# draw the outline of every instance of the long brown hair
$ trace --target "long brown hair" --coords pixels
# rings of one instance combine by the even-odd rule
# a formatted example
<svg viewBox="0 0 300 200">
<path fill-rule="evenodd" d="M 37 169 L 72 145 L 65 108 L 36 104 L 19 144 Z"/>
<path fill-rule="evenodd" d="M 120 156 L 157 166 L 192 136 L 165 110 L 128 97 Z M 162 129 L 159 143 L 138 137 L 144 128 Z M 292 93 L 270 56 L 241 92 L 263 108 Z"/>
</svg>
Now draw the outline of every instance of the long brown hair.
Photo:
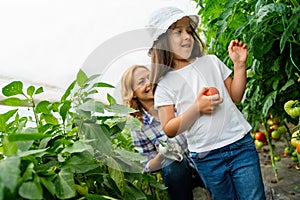
<svg viewBox="0 0 300 200">
<path fill-rule="evenodd" d="M 170 49 L 168 37 L 168 31 L 163 34 L 159 36 L 159 37 L 154 43 L 152 47 L 149 51 L 149 55 L 151 56 L 151 64 L 150 81 L 152 85 L 153 91 L 153 95 L 155 92 L 155 90 L 158 83 L 161 77 L 162 77 L 168 72 L 173 69 L 175 64 L 174 61 L 174 53 L 170 51 Z M 204 55 L 205 55 L 206 46 L 204 42 L 200 39 L 199 35 L 196 32 L 192 25 L 190 25 L 190 26 L 192 30 L 192 36 L 194 39 L 194 43 L 191 55 L 189 59 L 200 57 Z"/>
<path fill-rule="evenodd" d="M 138 111 L 134 113 L 131 113 L 131 117 L 132 116 L 136 118 L 143 123 L 143 117 L 142 119 L 143 113 L 143 107 L 141 103 L 138 99 L 139 98 L 134 98 L 134 90 L 133 86 L 134 74 L 135 70 L 139 68 L 143 68 L 147 70 L 149 70 L 146 66 L 142 65 L 132 65 L 134 66 L 130 66 L 123 74 L 121 80 L 121 92 L 123 104 L 127 106 L 136 110 Z"/>
</svg>

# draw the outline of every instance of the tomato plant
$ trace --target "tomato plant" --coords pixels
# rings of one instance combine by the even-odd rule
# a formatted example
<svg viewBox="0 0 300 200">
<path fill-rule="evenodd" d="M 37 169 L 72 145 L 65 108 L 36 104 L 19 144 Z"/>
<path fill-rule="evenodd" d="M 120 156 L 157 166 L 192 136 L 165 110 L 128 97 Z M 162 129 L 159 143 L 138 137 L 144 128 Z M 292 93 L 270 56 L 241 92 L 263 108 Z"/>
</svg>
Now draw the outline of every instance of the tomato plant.
<svg viewBox="0 0 300 200">
<path fill-rule="evenodd" d="M 209 87 L 204 93 L 204 95 L 209 96 L 216 95 L 214 94 L 219 94 L 219 92 L 217 88 L 213 87 Z"/>
</svg>

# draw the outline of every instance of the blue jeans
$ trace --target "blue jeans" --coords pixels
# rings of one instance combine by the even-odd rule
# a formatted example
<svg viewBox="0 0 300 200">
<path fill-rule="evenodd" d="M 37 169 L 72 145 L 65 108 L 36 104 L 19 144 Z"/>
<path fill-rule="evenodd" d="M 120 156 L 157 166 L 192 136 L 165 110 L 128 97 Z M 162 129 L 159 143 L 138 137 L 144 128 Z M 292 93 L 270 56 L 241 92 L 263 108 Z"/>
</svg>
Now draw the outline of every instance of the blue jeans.
<svg viewBox="0 0 300 200">
<path fill-rule="evenodd" d="M 196 167 L 206 187 L 211 194 L 213 200 L 265 200 L 264 186 L 261 173 L 259 158 L 252 138 L 249 133 L 245 137 L 236 142 L 221 148 L 204 153 L 191 153 L 191 156 Z"/>
<path fill-rule="evenodd" d="M 184 157 L 184 159 L 180 162 L 170 160 L 166 160 L 163 164 L 162 169 L 162 175 L 164 182 L 165 186 L 168 187 L 168 194 L 170 199 L 173 200 L 193 200 L 193 191 L 192 193 L 193 188 L 198 187 L 196 186 L 204 187 L 204 185 L 202 181 L 195 168 L 192 168 L 189 163 L 186 157 Z"/>
</svg>

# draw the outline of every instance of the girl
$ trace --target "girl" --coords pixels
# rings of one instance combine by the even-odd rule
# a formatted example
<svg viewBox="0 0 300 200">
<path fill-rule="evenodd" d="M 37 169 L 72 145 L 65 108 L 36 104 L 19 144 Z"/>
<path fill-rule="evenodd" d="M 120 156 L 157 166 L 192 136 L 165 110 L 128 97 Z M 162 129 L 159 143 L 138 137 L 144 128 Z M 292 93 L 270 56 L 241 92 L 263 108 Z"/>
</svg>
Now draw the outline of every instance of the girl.
<svg viewBox="0 0 300 200">
<path fill-rule="evenodd" d="M 179 162 L 164 157 L 159 151 L 158 147 L 160 143 L 159 141 L 165 141 L 169 139 L 167 137 L 163 132 L 159 121 L 158 120 L 157 112 L 153 108 L 154 102 L 149 80 L 149 71 L 147 67 L 140 65 L 133 65 L 125 71 L 122 77 L 121 82 L 122 87 L 121 91 L 124 104 L 139 111 L 133 114 L 133 117 L 135 117 L 141 121 L 142 125 L 141 131 L 131 131 L 131 135 L 134 143 L 135 149 L 143 155 L 147 156 L 149 160 L 145 164 L 145 171 L 152 173 L 162 169 L 163 181 L 168 188 L 168 192 L 170 199 L 176 199 L 180 200 L 185 199 L 193 199 L 193 193 L 192 191 L 195 186 L 199 186 L 203 187 L 203 183 L 194 167 L 190 158 L 188 158 L 186 153 L 184 153 L 183 160 Z M 181 146 L 182 151 L 187 152 L 187 145 L 185 136 L 182 134 L 170 140 Z"/>
<path fill-rule="evenodd" d="M 172 7 L 167 7 L 154 12 L 150 20 L 149 25 L 153 39 L 153 45 L 149 52 L 151 59 L 151 74 L 150 79 L 153 85 L 155 103 L 164 132 L 170 137 L 174 137 L 186 131 L 189 150 L 194 163 L 206 187 L 212 195 L 212 199 L 226 199 L 261 200 L 265 199 L 264 188 L 260 168 L 259 158 L 252 139 L 249 133 L 251 127 L 233 102 L 240 102 L 243 96 L 246 84 L 246 70 L 247 46 L 237 40 L 231 41 L 228 48 L 229 55 L 234 65 L 234 78 L 230 78 L 231 70 L 214 55 L 205 55 L 205 46 L 195 31 L 199 21 L 196 15 L 189 16 L 179 9 Z M 216 87 L 220 93 L 209 97 L 205 94 L 209 87 Z"/>
</svg>

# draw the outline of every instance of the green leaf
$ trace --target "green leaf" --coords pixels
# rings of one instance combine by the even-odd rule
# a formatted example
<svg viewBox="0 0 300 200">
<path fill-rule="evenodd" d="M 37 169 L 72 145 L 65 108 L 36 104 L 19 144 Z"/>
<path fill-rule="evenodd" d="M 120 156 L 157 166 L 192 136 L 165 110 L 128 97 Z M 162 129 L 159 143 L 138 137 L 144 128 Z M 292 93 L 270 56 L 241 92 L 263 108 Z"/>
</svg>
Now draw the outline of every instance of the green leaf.
<svg viewBox="0 0 300 200">
<path fill-rule="evenodd" d="M 44 185 L 46 189 L 47 187 L 47 189 L 54 197 L 55 193 L 55 186 L 51 179 L 50 179 L 47 177 L 40 177 L 40 180 L 43 186 Z"/>
<path fill-rule="evenodd" d="M 68 98 L 71 93 L 71 92 L 75 86 L 76 82 L 77 81 L 73 81 L 69 86 L 61 98 L 62 103 L 63 102 Z"/>
<path fill-rule="evenodd" d="M 85 152 L 73 154 L 71 158 L 66 162 L 65 166 L 70 168 L 71 169 L 73 173 L 87 173 L 87 172 L 96 168 L 100 166 L 99 163 L 96 162 L 94 158 L 94 155 L 86 151 Z"/>
<path fill-rule="evenodd" d="M 121 168 L 119 164 L 111 157 L 109 157 L 106 160 L 106 164 L 110 167 L 108 168 L 111 178 L 113 179 L 121 193 L 124 193 L 124 174 L 121 170 Z"/>
<path fill-rule="evenodd" d="M 112 106 L 112 104 L 116 104 L 116 100 L 109 94 L 107 92 L 107 99 L 110 105 L 111 104 Z"/>
<path fill-rule="evenodd" d="M 23 105 L 23 101 L 20 99 L 16 97 L 10 97 L 12 98 L 8 98 L 0 101 L 1 102 L 6 105 L 11 106 L 19 106 Z"/>
<path fill-rule="evenodd" d="M 22 177 L 22 180 L 23 182 L 33 180 L 34 166 L 34 164 L 33 163 L 29 163 Z"/>
<path fill-rule="evenodd" d="M 280 88 L 279 93 L 283 92 L 284 91 L 289 87 L 295 84 L 295 81 L 293 79 L 289 79 L 285 84 L 286 85 L 283 85 L 281 89 Z"/>
<path fill-rule="evenodd" d="M 7 124 L 6 124 L 9 119 L 19 110 L 17 109 L 13 110 L 12 110 L 5 112 L 7 113 L 0 114 L 0 132 L 6 132 L 7 130 L 6 131 L 7 127 Z"/>
<path fill-rule="evenodd" d="M 71 107 L 71 101 L 65 101 L 61 107 L 59 111 L 60 115 L 61 115 L 63 122 L 65 122 L 67 115 Z"/>
<path fill-rule="evenodd" d="M 50 108 L 51 103 L 49 101 L 45 100 L 44 100 L 42 101 L 41 101 L 37 104 L 35 112 L 38 113 L 50 114 L 51 111 Z"/>
<path fill-rule="evenodd" d="M 23 90 L 23 83 L 20 81 L 14 81 L 10 83 L 2 88 L 2 91 L 3 95 L 8 97 L 11 96 L 17 95 L 19 94 L 24 95 Z"/>
<path fill-rule="evenodd" d="M 105 111 L 106 110 L 113 113 L 128 115 L 128 114 L 136 112 L 137 111 L 124 105 L 116 104 L 110 104 L 112 105 L 108 105 L 105 107 Z"/>
<path fill-rule="evenodd" d="M 143 179 L 149 183 L 152 187 L 157 188 L 161 190 L 165 190 L 168 188 L 162 184 L 160 184 L 157 180 L 152 177 L 154 176 L 150 176 L 146 174 L 143 174 Z"/>
<path fill-rule="evenodd" d="M 83 132 L 85 136 L 85 138 L 89 140 L 93 140 L 94 141 L 90 143 L 93 147 L 94 148 L 100 152 L 105 155 L 110 155 L 112 149 L 112 145 L 110 137 L 110 132 L 108 127 L 104 125 L 94 124 L 90 124 L 84 123 L 82 129 L 83 127 Z"/>
<path fill-rule="evenodd" d="M 32 97 L 33 93 L 34 95 L 35 87 L 33 86 L 29 86 L 27 89 L 27 94 Z"/>
<path fill-rule="evenodd" d="M 51 114 L 43 114 L 41 118 L 44 118 L 47 124 L 58 125 L 59 124 L 58 119 Z"/>
<path fill-rule="evenodd" d="M 279 14 L 284 14 L 287 10 L 287 8 L 285 4 L 279 3 L 270 3 L 272 4 L 268 4 L 260 8 L 257 14 L 258 18 L 256 22 L 257 22 L 257 24 L 261 23 L 266 17 L 272 13 L 276 12 L 276 16 L 281 15 Z"/>
<path fill-rule="evenodd" d="M 77 74 L 77 79 L 76 80 L 79 87 L 83 87 L 86 82 L 87 82 L 88 78 L 86 74 L 80 69 L 78 73 Z"/>
<path fill-rule="evenodd" d="M 43 199 L 43 190 L 39 182 L 35 181 L 30 181 L 28 182 L 23 182 L 18 191 L 20 196 L 26 199 Z"/>
<path fill-rule="evenodd" d="M 85 102 L 78 107 L 78 109 L 85 111 L 89 111 L 93 112 L 104 113 L 104 104 L 101 102 L 96 101 L 92 100 L 89 100 Z"/>
<path fill-rule="evenodd" d="M 38 140 L 43 139 L 48 137 L 52 137 L 52 135 L 48 134 L 49 135 L 38 133 L 16 133 L 8 135 L 8 140 L 12 142 L 17 141 L 23 141 Z"/>
<path fill-rule="evenodd" d="M 18 155 L 20 156 L 18 157 L 26 157 L 30 155 L 35 155 L 36 157 L 40 157 L 46 153 L 47 149 L 39 149 L 35 150 L 29 150 L 24 152 L 20 152 Z"/>
<path fill-rule="evenodd" d="M 113 85 L 101 82 L 98 82 L 94 84 L 93 87 L 100 87 L 111 88 L 115 88 L 115 86 L 113 86 Z"/>
<path fill-rule="evenodd" d="M 44 92 L 43 87 L 39 87 L 35 92 L 35 94 L 39 94 L 43 92 Z"/>
<path fill-rule="evenodd" d="M 263 104 L 262 113 L 264 117 L 267 117 L 269 113 L 269 110 L 273 105 L 275 101 L 277 95 L 277 91 L 274 91 L 272 92 L 266 96 L 265 100 Z"/>
<path fill-rule="evenodd" d="M 67 152 L 72 154 L 73 153 L 80 153 L 86 151 L 91 152 L 89 153 L 94 154 L 93 148 L 89 145 L 82 141 L 77 141 L 72 144 L 72 145 L 65 147 L 63 151 L 62 152 L 62 153 Z"/>
<path fill-rule="evenodd" d="M 140 190 L 138 190 L 134 184 L 132 182 L 126 181 L 124 193 L 124 199 L 128 200 L 135 199 L 146 200 L 148 199 L 144 193 Z"/>
<path fill-rule="evenodd" d="M 295 29 L 299 27 L 299 24 L 300 14 L 296 14 L 291 17 L 290 22 L 287 28 L 282 35 L 280 41 L 280 50 L 281 54 L 284 49 L 286 42 L 292 34 Z"/>
<path fill-rule="evenodd" d="M 4 136 L 2 141 L 3 147 L 3 154 L 7 156 L 16 155 L 18 151 L 18 148 L 16 142 L 11 142 L 9 141 L 7 136 Z"/>
<path fill-rule="evenodd" d="M 73 174 L 70 169 L 71 168 L 67 168 L 63 167 L 60 172 L 59 172 L 56 180 L 55 183 L 56 196 L 60 199 L 66 199 L 70 198 L 75 197 L 76 193 L 75 189 L 75 185 L 74 181 Z"/>
<path fill-rule="evenodd" d="M 18 180 L 20 173 L 19 164 L 20 166 L 20 158 L 16 156 L 11 156 L 9 157 L 5 158 L 7 159 L 0 160 L 0 177 L 1 183 L 2 181 L 5 186 L 5 187 L 9 189 L 11 193 L 15 192 L 16 187 L 17 189 Z"/>
<path fill-rule="evenodd" d="M 141 130 L 141 125 L 142 125 L 140 121 L 137 119 L 132 117 L 128 117 L 126 123 L 126 127 L 127 127 L 131 130 Z"/>
</svg>

